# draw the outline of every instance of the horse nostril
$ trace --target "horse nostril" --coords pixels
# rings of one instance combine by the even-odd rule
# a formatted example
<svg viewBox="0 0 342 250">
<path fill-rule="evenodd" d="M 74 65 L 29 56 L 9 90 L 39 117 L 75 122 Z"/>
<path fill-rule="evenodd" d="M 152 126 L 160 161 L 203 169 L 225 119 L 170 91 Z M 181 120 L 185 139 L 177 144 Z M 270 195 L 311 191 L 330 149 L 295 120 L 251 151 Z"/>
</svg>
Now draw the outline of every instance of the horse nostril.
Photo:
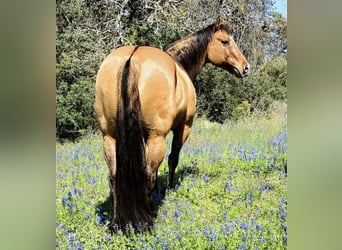
<svg viewBox="0 0 342 250">
<path fill-rule="evenodd" d="M 249 69 L 249 64 L 246 64 L 244 68 L 244 73 L 248 73 Z"/>
</svg>

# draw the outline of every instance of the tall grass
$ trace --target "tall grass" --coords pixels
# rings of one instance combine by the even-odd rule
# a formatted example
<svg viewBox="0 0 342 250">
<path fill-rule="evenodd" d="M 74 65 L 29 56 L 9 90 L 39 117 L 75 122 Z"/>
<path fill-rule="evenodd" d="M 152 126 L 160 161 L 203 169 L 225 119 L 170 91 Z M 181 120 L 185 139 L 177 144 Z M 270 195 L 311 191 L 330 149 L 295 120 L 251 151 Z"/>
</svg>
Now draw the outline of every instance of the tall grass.
<svg viewBox="0 0 342 250">
<path fill-rule="evenodd" d="M 176 173 L 176 183 L 174 189 L 166 189 L 166 181 L 168 173 L 167 161 L 163 162 L 159 169 L 159 183 L 161 190 L 165 191 L 165 196 L 154 195 L 156 217 L 154 227 L 150 233 L 122 234 L 111 235 L 107 228 L 110 218 L 109 188 L 107 178 L 107 167 L 103 158 L 101 135 L 87 135 L 77 143 L 56 144 L 56 248 L 61 249 L 285 249 L 287 244 L 287 142 L 286 105 L 278 102 L 267 115 L 259 114 L 234 122 L 228 122 L 222 125 L 200 119 L 196 119 L 189 139 L 183 147 Z M 168 135 L 167 140 L 169 150 L 172 136 Z"/>
</svg>

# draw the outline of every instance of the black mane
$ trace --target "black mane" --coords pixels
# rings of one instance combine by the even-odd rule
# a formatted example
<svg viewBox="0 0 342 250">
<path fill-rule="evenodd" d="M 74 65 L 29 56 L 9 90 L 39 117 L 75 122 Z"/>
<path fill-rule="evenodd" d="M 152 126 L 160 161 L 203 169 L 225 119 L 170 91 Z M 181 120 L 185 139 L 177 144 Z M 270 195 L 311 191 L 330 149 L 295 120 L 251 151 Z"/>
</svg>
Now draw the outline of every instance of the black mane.
<svg viewBox="0 0 342 250">
<path fill-rule="evenodd" d="M 179 40 L 175 42 L 168 46 L 165 50 L 175 61 L 182 65 L 191 78 L 194 78 L 198 73 L 200 69 L 206 61 L 207 54 L 207 47 L 211 39 L 214 29 L 215 23 L 203 29 L 191 34 L 186 37 Z M 225 24 L 220 24 L 220 29 L 226 31 L 229 35 L 231 32 L 229 25 Z"/>
</svg>

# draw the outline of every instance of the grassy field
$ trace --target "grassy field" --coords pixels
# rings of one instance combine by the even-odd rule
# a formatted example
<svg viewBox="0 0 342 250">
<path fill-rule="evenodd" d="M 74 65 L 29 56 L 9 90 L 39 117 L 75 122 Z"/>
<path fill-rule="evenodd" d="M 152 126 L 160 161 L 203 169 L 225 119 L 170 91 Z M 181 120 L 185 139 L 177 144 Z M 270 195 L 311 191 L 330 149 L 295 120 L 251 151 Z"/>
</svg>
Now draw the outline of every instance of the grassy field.
<svg viewBox="0 0 342 250">
<path fill-rule="evenodd" d="M 170 190 L 165 188 L 168 174 L 167 159 L 170 149 L 171 136 L 168 137 L 168 150 L 164 161 L 159 169 L 159 185 L 166 193 L 164 197 L 154 196 L 156 216 L 154 227 L 150 233 L 141 233 L 125 235 L 121 233 L 111 235 L 107 227 L 110 211 L 108 207 L 109 188 L 107 178 L 107 168 L 103 157 L 101 135 L 88 135 L 76 143 L 56 144 L 56 249 L 63 249 L 267 249 L 286 249 L 287 243 L 287 142 L 286 105 L 278 105 L 270 116 L 251 117 L 235 123 L 231 122 L 222 125 L 208 122 L 202 119 L 196 119 L 189 139 L 184 146 L 176 173 L 176 186 Z"/>
</svg>

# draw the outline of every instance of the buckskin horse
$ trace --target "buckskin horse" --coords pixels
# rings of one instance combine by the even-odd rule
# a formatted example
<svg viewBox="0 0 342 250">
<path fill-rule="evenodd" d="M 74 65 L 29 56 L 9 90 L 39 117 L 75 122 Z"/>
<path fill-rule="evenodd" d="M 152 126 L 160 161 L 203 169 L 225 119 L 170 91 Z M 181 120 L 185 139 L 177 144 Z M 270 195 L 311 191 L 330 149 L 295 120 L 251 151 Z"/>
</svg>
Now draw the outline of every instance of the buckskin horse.
<svg viewBox="0 0 342 250">
<path fill-rule="evenodd" d="M 158 168 L 162 161 L 166 150 L 165 138 L 169 132 L 173 131 L 172 149 L 168 159 L 169 174 L 168 185 L 172 187 L 176 167 L 178 163 L 179 155 L 182 146 L 187 139 L 191 129 L 196 109 L 196 93 L 192 82 L 205 63 L 209 62 L 228 71 L 237 77 L 241 78 L 247 76 L 250 65 L 232 38 L 228 23 L 217 18 L 215 23 L 203 29 L 189 35 L 171 44 L 165 51 L 150 46 L 124 46 L 113 50 L 103 61 L 98 72 L 96 82 L 95 105 L 96 118 L 103 137 L 103 147 L 105 160 L 109 168 L 109 183 L 113 198 L 113 214 L 110 228 L 123 229 L 129 224 L 140 230 L 144 230 L 153 224 L 153 216 L 150 202 L 151 192 L 158 187 L 156 181 Z"/>
</svg>

